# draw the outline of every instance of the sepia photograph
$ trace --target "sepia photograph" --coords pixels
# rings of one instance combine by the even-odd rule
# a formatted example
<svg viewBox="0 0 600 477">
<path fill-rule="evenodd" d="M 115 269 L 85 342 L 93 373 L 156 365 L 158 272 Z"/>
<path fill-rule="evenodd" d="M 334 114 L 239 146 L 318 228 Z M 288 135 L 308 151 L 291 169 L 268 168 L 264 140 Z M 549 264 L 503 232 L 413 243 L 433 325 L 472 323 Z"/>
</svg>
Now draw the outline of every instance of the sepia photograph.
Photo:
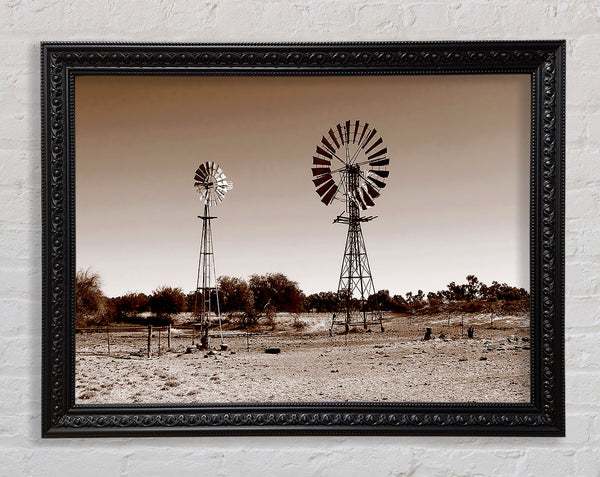
<svg viewBox="0 0 600 477">
<path fill-rule="evenodd" d="M 531 403 L 530 236 L 531 79 L 529 74 L 458 75 L 302 76 L 122 76 L 82 75 L 75 78 L 76 304 L 75 404 L 348 402 Z"/>
</svg>

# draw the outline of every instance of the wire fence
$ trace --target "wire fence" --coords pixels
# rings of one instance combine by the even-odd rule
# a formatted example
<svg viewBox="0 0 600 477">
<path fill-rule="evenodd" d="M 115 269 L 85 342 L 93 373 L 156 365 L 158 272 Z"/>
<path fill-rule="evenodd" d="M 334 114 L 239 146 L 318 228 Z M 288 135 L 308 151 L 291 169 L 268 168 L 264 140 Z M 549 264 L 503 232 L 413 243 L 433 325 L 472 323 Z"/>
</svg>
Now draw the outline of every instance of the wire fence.
<svg viewBox="0 0 600 477">
<path fill-rule="evenodd" d="M 201 330 L 199 326 L 150 326 L 105 326 L 76 328 L 76 354 L 123 356 L 146 358 L 156 357 L 168 352 L 190 352 L 199 348 L 201 340 Z M 229 345 L 223 344 L 225 340 L 235 339 L 245 346 L 249 351 L 253 335 L 258 334 L 244 331 L 238 332 L 213 332 L 208 333 L 209 339 L 218 340 L 221 349 L 226 350 Z"/>
</svg>

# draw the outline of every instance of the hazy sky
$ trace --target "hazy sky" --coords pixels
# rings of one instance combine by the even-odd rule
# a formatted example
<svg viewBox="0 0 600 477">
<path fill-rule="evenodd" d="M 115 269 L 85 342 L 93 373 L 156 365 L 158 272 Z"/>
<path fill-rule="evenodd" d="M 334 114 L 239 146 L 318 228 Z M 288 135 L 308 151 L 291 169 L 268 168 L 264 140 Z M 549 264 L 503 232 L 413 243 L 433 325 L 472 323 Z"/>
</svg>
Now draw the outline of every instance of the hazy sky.
<svg viewBox="0 0 600 477">
<path fill-rule="evenodd" d="M 244 277 L 254 273 L 282 272 L 297 281 L 306 293 L 337 289 L 347 226 L 331 223 L 343 209 L 343 203 L 321 204 L 311 180 L 312 154 L 322 135 L 341 121 L 358 119 L 378 128 L 388 148 L 390 161 L 388 185 L 369 213 L 379 218 L 362 226 L 375 286 L 396 293 L 437 290 L 472 273 L 488 283 L 494 280 L 528 288 L 530 85 L 528 75 L 463 75 L 457 76 L 303 77 L 146 77 L 77 76 L 76 82 L 76 178 L 77 268 L 90 267 L 101 275 L 106 295 L 115 296 L 133 290 L 148 292 L 163 284 L 182 287 L 187 291 L 195 289 L 201 225 L 202 204 L 192 185 L 196 166 L 207 160 L 218 162 L 235 187 L 214 210 L 213 234 L 217 274 Z"/>
</svg>

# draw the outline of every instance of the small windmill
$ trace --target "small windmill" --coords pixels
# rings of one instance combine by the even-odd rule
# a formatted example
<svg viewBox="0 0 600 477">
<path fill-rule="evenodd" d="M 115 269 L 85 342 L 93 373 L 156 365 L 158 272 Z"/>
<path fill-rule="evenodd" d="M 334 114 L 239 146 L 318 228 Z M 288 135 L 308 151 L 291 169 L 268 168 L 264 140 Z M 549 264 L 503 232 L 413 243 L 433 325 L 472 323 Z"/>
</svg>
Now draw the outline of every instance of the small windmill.
<svg viewBox="0 0 600 477">
<path fill-rule="evenodd" d="M 368 328 L 366 303 L 369 296 L 375 294 L 375 290 L 360 223 L 372 221 L 376 216 L 361 216 L 359 212 L 375 205 L 374 201 L 386 185 L 385 181 L 389 175 L 387 149 L 376 129 L 357 120 L 338 124 L 323 136 L 320 144 L 316 146 L 316 153 L 313 157 L 313 182 L 323 203 L 329 205 L 336 199 L 345 203 L 345 210 L 333 222 L 349 225 L 338 286 L 338 295 L 341 299 L 341 307 L 333 316 L 330 331 L 337 325 L 344 325 L 347 334 L 351 325 L 361 323 L 366 330 Z M 380 312 L 375 312 L 373 319 L 378 321 L 383 332 L 382 316 Z"/>
<path fill-rule="evenodd" d="M 221 168 L 216 163 L 208 161 L 202 164 L 197 168 L 194 178 L 194 186 L 204 204 L 203 215 L 197 217 L 202 220 L 202 229 L 196 290 L 194 304 L 194 316 L 199 316 L 202 336 L 201 341 L 204 348 L 208 348 L 208 331 L 210 323 L 210 317 L 213 312 L 218 319 L 221 333 L 221 341 L 223 341 L 221 324 L 220 311 L 214 256 L 211 220 L 218 218 L 210 215 L 210 207 L 221 203 L 225 195 L 233 186 L 231 181 L 227 181 L 226 177 Z M 215 310 L 212 308 L 214 302 Z"/>
</svg>

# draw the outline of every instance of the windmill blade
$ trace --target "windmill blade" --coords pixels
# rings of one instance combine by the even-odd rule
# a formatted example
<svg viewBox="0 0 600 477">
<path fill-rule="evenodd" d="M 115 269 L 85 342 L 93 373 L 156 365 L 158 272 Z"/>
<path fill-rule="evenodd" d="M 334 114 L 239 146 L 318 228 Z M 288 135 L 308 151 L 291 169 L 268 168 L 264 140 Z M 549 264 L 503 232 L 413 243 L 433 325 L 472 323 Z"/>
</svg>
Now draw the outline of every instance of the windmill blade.
<svg viewBox="0 0 600 477">
<path fill-rule="evenodd" d="M 348 119 L 345 124 L 345 130 L 346 144 L 349 144 L 350 142 L 349 136 L 350 134 L 350 122 Z"/>
<path fill-rule="evenodd" d="M 359 127 L 359 121 L 357 120 L 355 124 L 354 130 L 353 141 L 351 142 L 355 143 L 356 142 L 356 138 Z"/>
<path fill-rule="evenodd" d="M 381 159 L 379 159 L 369 163 L 370 166 L 385 166 L 389 165 L 389 159 L 385 158 Z"/>
<path fill-rule="evenodd" d="M 368 157 L 369 160 L 378 157 L 387 153 L 387 146 L 379 151 L 369 156 Z"/>
<path fill-rule="evenodd" d="M 365 186 L 367 190 L 372 198 L 376 198 L 380 196 L 380 194 L 378 190 L 369 183 L 370 182 L 365 181 Z"/>
<path fill-rule="evenodd" d="M 339 149 L 340 145 L 338 142 L 334 132 L 331 128 L 329 131 L 329 134 L 333 141 L 336 146 L 337 149 L 338 147 Z"/>
<path fill-rule="evenodd" d="M 362 197 L 365 203 L 368 207 L 372 207 L 375 205 L 373 201 L 369 195 L 366 189 L 362 188 L 359 189 L 362 194 Z"/>
<path fill-rule="evenodd" d="M 385 170 L 376 170 L 372 169 L 368 171 L 371 173 L 373 173 L 379 176 L 379 177 L 386 178 L 389 176 L 389 171 Z"/>
<path fill-rule="evenodd" d="M 383 140 L 381 137 L 370 147 L 365 152 L 365 154 L 367 154 L 372 150 L 381 144 L 382 144 Z"/>
<path fill-rule="evenodd" d="M 337 128 L 338 132 L 340 136 L 342 145 L 344 144 L 344 135 L 342 131 L 341 125 L 339 124 L 338 123 Z"/>
<path fill-rule="evenodd" d="M 314 176 L 318 176 L 324 174 L 330 173 L 331 172 L 330 168 L 312 168 L 313 177 Z"/>
<path fill-rule="evenodd" d="M 334 181 L 332 180 L 329 181 L 324 184 L 324 185 L 317 189 L 317 194 L 322 197 L 329 189 L 335 185 Z"/>
<path fill-rule="evenodd" d="M 314 179 L 313 180 L 313 184 L 314 182 L 315 186 L 318 186 L 331 179 L 332 179 L 332 175 L 330 174 L 326 174 Z"/>
<path fill-rule="evenodd" d="M 351 196 L 354 200 L 360 207 L 362 210 L 366 210 L 367 206 L 366 205 L 363 201 L 360 195 L 358 187 L 351 192 Z"/>
<path fill-rule="evenodd" d="M 321 200 L 324 204 L 328 205 L 331 203 L 335 196 L 338 190 L 338 186 L 334 185 L 322 198 Z"/>
<path fill-rule="evenodd" d="M 374 128 L 367 137 L 362 145 L 363 150 L 366 146 L 371 140 L 375 135 L 377 132 L 376 128 L 375 130 Z"/>
<path fill-rule="evenodd" d="M 332 159 L 332 154 L 331 154 L 320 147 L 318 146 L 316 146 L 316 151 L 317 153 L 330 159 Z"/>
<path fill-rule="evenodd" d="M 326 139 L 324 135 L 321 140 L 322 144 L 330 151 L 333 153 L 336 150 L 327 139 Z"/>
<path fill-rule="evenodd" d="M 364 126 L 359 140 L 359 144 L 361 144 L 366 131 L 369 125 L 369 123 L 366 123 Z"/>
<path fill-rule="evenodd" d="M 318 158 L 313 156 L 313 165 L 320 165 L 329 166 L 331 165 L 331 161 L 324 159 Z"/>
<path fill-rule="evenodd" d="M 369 176 L 368 179 L 370 181 L 375 185 L 380 188 L 380 189 L 385 188 L 386 185 L 385 182 L 383 182 L 373 177 Z"/>
<path fill-rule="evenodd" d="M 198 174 L 204 177 L 208 176 L 208 171 L 205 163 L 201 164 L 200 164 L 196 172 Z"/>
</svg>

